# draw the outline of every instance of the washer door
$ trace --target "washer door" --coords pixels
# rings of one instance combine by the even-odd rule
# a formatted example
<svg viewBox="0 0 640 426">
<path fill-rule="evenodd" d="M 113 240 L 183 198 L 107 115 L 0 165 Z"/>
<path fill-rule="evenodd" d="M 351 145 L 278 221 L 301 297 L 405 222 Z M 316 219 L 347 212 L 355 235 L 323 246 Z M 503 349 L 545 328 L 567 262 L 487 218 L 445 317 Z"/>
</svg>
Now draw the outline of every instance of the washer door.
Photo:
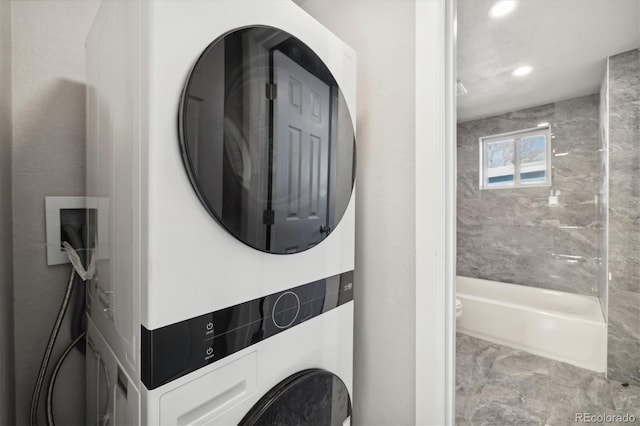
<svg viewBox="0 0 640 426">
<path fill-rule="evenodd" d="M 316 426 L 331 425 L 343 426 L 350 417 L 351 413 L 351 404 L 348 391 L 342 380 L 335 375 L 327 371 L 319 369 L 310 369 L 295 374 L 281 382 L 268 392 L 247 414 L 240 422 L 238 426 L 263 425 L 302 425 Z"/>
<path fill-rule="evenodd" d="M 250 27 L 237 30 L 220 37 L 206 48 L 191 71 L 181 99 L 179 117 L 180 142 L 184 163 L 193 187 L 206 210 L 235 237 L 252 247 L 270 253 L 284 254 L 301 252 L 318 244 L 337 226 L 349 203 L 355 175 L 355 146 L 353 124 L 343 96 L 332 74 L 317 55 L 301 41 L 286 32 L 271 27 Z"/>
</svg>

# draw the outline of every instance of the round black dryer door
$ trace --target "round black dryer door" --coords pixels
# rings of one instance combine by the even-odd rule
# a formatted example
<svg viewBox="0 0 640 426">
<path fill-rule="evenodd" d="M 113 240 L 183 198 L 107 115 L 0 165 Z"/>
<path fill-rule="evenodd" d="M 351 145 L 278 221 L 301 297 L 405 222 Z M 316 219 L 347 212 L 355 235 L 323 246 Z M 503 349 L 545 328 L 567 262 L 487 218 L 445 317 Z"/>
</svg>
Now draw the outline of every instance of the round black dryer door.
<svg viewBox="0 0 640 426">
<path fill-rule="evenodd" d="M 327 426 L 332 425 L 343 426 L 344 422 L 351 414 L 351 403 L 348 391 L 344 383 L 335 375 L 327 371 L 319 369 L 312 369 L 303 371 L 291 376 L 278 384 L 265 395 L 249 412 L 240 422 L 238 426 L 277 426 L 287 425 L 314 426 Z"/>
<path fill-rule="evenodd" d="M 269 27 L 249 27 L 233 31 L 217 39 L 206 48 L 192 69 L 182 95 L 179 114 L 179 134 L 183 160 L 192 185 L 203 205 L 213 217 L 238 239 L 252 247 L 269 253 L 284 254 L 302 252 L 321 242 L 338 225 L 349 203 L 355 176 L 355 141 L 352 120 L 342 93 L 330 71 L 318 56 L 304 43 L 286 32 Z"/>
</svg>

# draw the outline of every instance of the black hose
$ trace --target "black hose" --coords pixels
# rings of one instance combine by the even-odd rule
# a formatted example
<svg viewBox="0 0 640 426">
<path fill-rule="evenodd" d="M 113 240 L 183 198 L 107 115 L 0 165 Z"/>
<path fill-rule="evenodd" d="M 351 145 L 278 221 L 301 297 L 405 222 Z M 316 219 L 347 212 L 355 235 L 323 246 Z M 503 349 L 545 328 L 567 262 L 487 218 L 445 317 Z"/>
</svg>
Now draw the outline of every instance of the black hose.
<svg viewBox="0 0 640 426">
<path fill-rule="evenodd" d="M 69 305 L 73 289 L 76 276 L 75 270 L 72 265 L 66 291 L 53 327 L 42 359 L 37 379 L 32 396 L 30 411 L 30 426 L 37 426 L 37 418 L 40 395 L 45 378 L 48 365 L 63 319 Z"/>
<path fill-rule="evenodd" d="M 75 296 L 75 303 L 72 311 L 72 315 L 70 323 L 71 333 L 71 338 L 74 340 L 86 330 L 85 318 L 86 296 L 86 287 L 81 281 L 81 277 L 77 276 L 76 279 L 77 288 Z M 87 267 L 85 247 L 81 233 L 72 226 L 67 224 L 62 226 L 62 230 L 66 235 L 66 241 L 75 249 L 79 256 L 82 263 L 83 267 Z M 84 340 L 80 339 L 75 347 L 84 355 L 86 351 L 86 345 Z"/>
<path fill-rule="evenodd" d="M 53 426 L 55 425 L 53 413 L 53 394 L 56 380 L 61 367 L 67 357 L 78 343 L 84 339 L 86 335 L 86 330 L 78 336 L 67 346 L 57 362 L 51 375 L 47 391 L 47 397 L 45 403 L 47 418 L 46 424 L 49 426 Z"/>
</svg>

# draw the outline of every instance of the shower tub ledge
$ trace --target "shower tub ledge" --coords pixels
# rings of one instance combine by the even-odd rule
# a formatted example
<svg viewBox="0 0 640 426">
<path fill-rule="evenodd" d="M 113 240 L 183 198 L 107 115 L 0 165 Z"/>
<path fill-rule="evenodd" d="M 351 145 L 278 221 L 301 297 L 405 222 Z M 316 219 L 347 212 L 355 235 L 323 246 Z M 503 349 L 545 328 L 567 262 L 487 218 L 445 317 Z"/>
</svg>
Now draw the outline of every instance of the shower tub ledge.
<svg viewBox="0 0 640 426">
<path fill-rule="evenodd" d="M 595 297 L 459 276 L 456 281 L 458 298 L 463 302 L 462 316 L 457 319 L 457 331 L 475 337 L 601 373 L 606 372 L 607 331 L 599 300 Z"/>
</svg>

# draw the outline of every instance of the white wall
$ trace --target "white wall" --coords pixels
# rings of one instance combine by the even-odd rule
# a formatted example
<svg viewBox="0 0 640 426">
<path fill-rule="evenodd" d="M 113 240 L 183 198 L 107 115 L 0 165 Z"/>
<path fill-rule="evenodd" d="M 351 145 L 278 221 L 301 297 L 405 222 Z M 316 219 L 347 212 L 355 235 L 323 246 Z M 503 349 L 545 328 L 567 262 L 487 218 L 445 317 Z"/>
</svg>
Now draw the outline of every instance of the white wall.
<svg viewBox="0 0 640 426">
<path fill-rule="evenodd" d="M 415 424 L 415 263 L 415 1 L 342 1 L 308 0 L 300 6 L 356 50 L 358 71 L 357 110 L 357 187 L 356 268 L 354 374 L 354 423 L 368 425 Z"/>
<path fill-rule="evenodd" d="M 0 425 L 14 423 L 13 372 L 13 348 L 12 270 L 13 254 L 12 243 L 11 170 L 11 18 L 11 3 L 7 1 L 0 1 Z"/>
<path fill-rule="evenodd" d="M 17 424 L 27 424 L 31 394 L 42 354 L 66 286 L 69 269 L 67 265 L 51 267 L 46 266 L 44 199 L 45 195 L 82 195 L 84 191 L 85 172 L 84 157 L 85 113 L 85 64 L 84 41 L 100 2 L 88 1 L 20 1 L 12 3 L 13 52 L 12 59 L 13 90 L 12 97 L 13 119 L 13 211 L 14 279 L 16 401 Z M 76 351 L 71 355 L 61 373 L 61 378 L 56 388 L 57 424 L 84 424 L 84 358 Z M 65 322 L 59 337 L 58 351 L 54 351 L 54 360 L 69 340 L 69 325 Z"/>
</svg>

